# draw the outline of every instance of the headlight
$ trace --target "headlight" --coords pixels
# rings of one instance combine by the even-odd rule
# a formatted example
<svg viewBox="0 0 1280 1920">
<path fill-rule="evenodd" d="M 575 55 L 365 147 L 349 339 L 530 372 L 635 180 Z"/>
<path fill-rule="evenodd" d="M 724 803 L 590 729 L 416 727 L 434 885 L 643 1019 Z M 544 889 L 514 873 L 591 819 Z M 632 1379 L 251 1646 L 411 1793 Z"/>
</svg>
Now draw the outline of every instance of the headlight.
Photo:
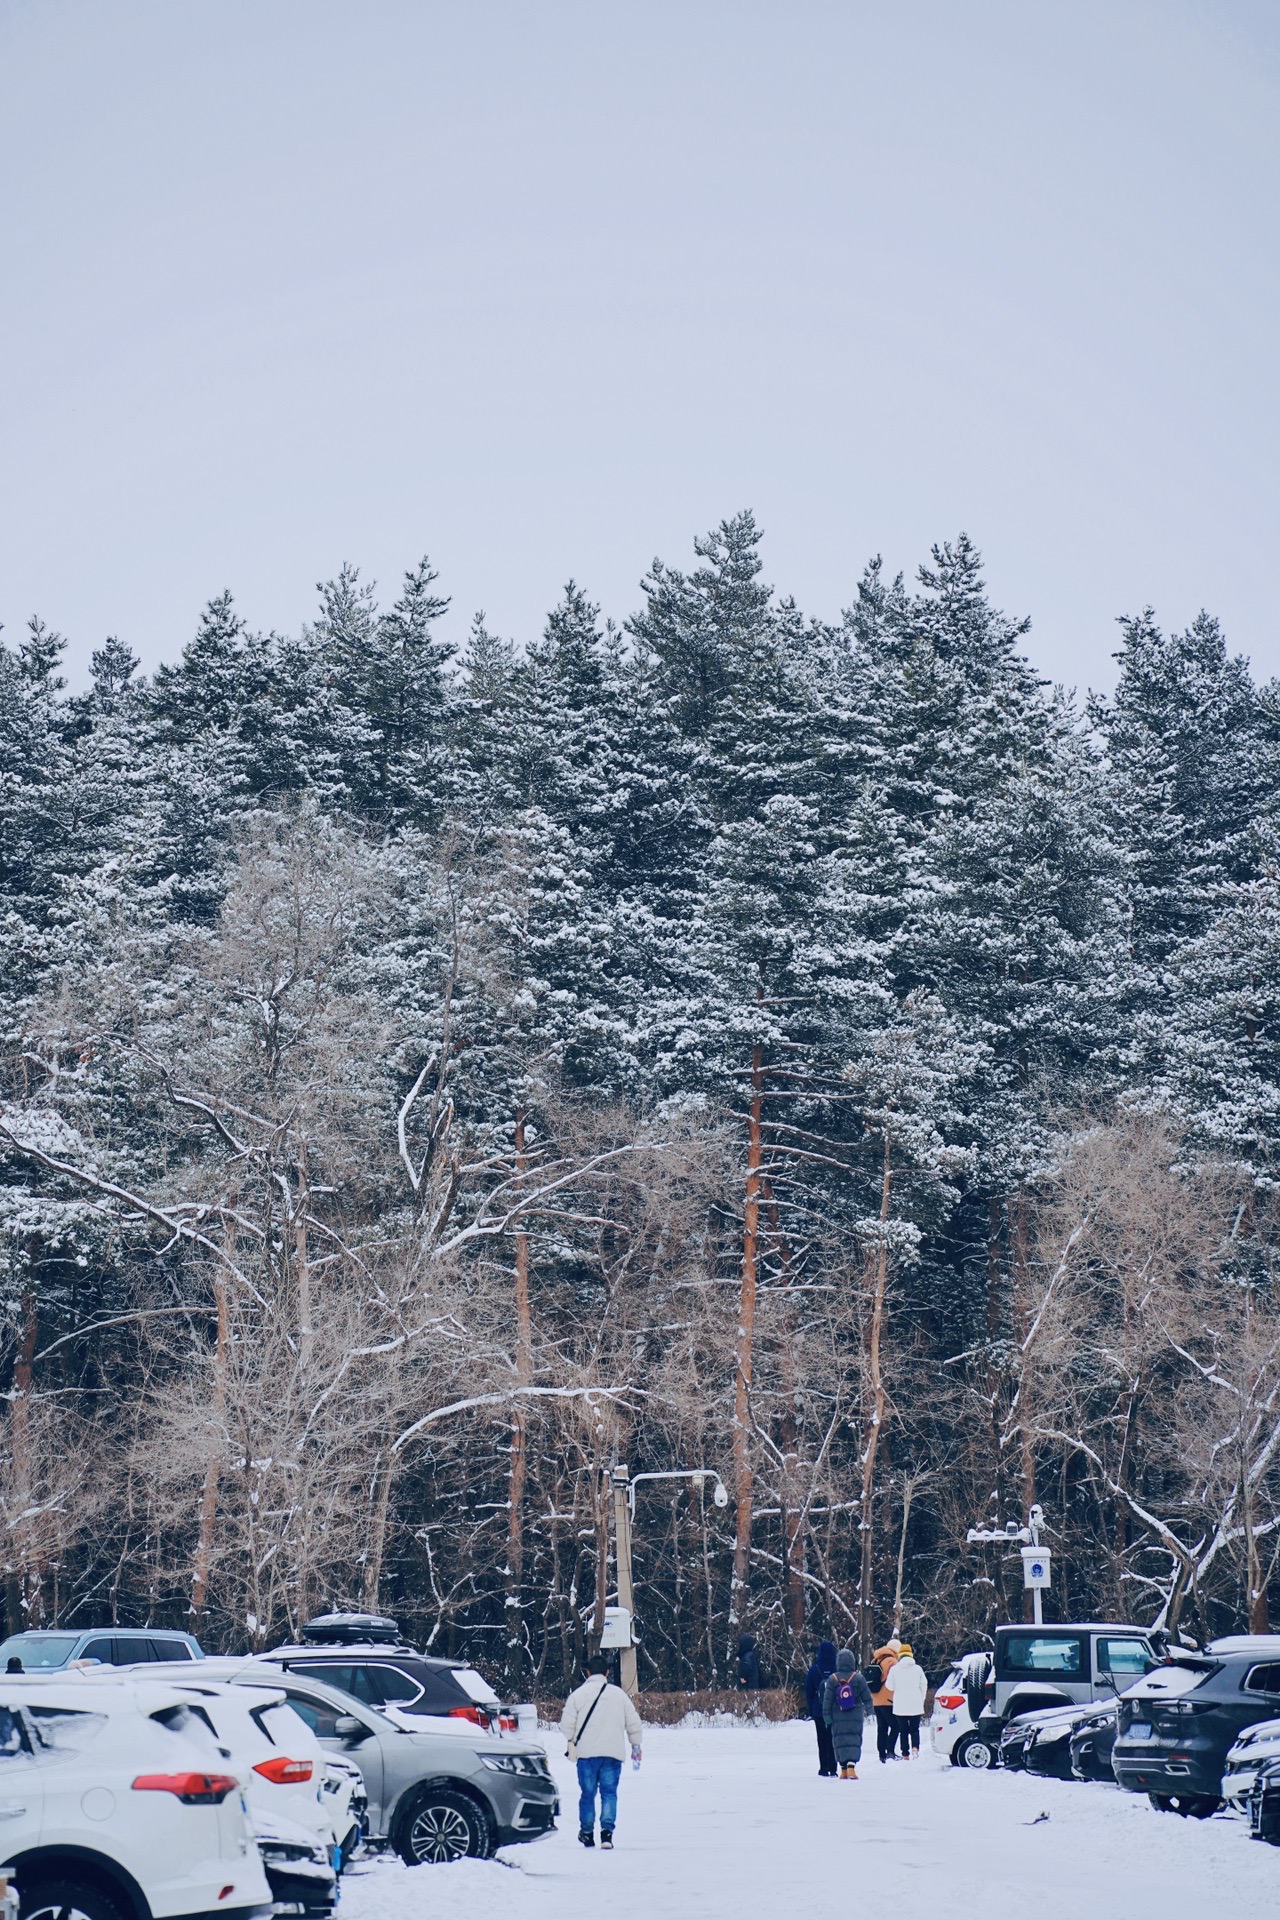
<svg viewBox="0 0 1280 1920">
<path fill-rule="evenodd" d="M 310 1846 L 269 1839 L 261 1839 L 258 1843 L 262 1859 L 282 1863 L 306 1862 L 323 1866 L 328 1864 L 323 1850 Z"/>
<path fill-rule="evenodd" d="M 519 1756 L 497 1753 L 484 1753 L 479 1756 L 485 1766 L 493 1770 L 513 1774 L 525 1771 L 522 1760 Z"/>
</svg>

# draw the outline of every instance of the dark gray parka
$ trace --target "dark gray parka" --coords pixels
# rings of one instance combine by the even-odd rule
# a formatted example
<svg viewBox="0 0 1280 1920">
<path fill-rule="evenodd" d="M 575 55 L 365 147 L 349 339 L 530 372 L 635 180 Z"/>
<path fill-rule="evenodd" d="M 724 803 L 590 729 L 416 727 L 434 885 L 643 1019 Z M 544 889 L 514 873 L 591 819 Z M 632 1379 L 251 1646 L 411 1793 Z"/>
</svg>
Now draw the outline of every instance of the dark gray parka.
<svg viewBox="0 0 1280 1920">
<path fill-rule="evenodd" d="M 873 1710 L 870 1690 L 861 1673 L 855 1670 L 851 1675 L 831 1674 L 826 1681 L 823 1696 L 823 1718 L 831 1730 L 836 1761 L 840 1765 L 855 1764 L 861 1756 L 864 1720 Z M 836 1698 L 839 1689 L 846 1680 L 851 1681 L 856 1697 L 856 1706 L 841 1709 Z"/>
</svg>

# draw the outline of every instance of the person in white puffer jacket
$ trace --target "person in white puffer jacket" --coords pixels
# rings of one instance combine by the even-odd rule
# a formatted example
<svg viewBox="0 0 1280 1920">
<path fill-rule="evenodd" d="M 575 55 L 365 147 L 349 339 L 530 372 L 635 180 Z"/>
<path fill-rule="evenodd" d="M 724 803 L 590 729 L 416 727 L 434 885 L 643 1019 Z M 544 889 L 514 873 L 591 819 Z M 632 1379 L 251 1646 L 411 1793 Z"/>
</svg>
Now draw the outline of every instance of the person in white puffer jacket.
<svg viewBox="0 0 1280 1920">
<path fill-rule="evenodd" d="M 928 1680 L 925 1671 L 915 1660 L 909 1643 L 903 1643 L 899 1657 L 886 1676 L 885 1685 L 892 1696 L 893 1710 L 893 1731 L 900 1745 L 902 1758 L 908 1758 L 920 1751 L 920 1726 L 926 1703 Z"/>
<path fill-rule="evenodd" d="M 611 1849 L 616 1821 L 617 1794 L 622 1764 L 630 1750 L 634 1765 L 639 1766 L 643 1727 L 634 1704 L 624 1690 L 608 1682 L 605 1656 L 598 1654 L 588 1660 L 588 1679 L 567 1699 L 560 1724 L 570 1758 L 575 1759 L 580 1791 L 579 1814 L 579 1841 L 586 1847 L 594 1846 L 597 1792 L 600 1800 L 600 1836 L 602 1848 Z"/>
</svg>

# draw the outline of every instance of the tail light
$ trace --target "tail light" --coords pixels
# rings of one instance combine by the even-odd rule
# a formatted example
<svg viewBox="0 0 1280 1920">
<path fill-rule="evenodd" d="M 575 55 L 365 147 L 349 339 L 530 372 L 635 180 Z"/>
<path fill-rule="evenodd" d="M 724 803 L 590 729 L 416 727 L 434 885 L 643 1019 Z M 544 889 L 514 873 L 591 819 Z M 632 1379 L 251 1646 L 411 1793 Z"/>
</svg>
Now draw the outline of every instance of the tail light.
<svg viewBox="0 0 1280 1920">
<path fill-rule="evenodd" d="M 940 1693 L 935 1696 L 935 1704 L 945 1709 L 952 1710 L 963 1704 L 965 1696 L 961 1693 Z"/>
<path fill-rule="evenodd" d="M 513 1732 L 518 1731 L 519 1724 L 517 1716 L 511 1713 L 504 1712 L 499 1714 L 498 1719 L 499 1728 L 503 1731 Z"/>
<path fill-rule="evenodd" d="M 462 1705 L 449 1710 L 447 1717 L 466 1720 L 482 1728 L 488 1730 L 490 1723 L 488 1714 L 474 1704 Z"/>
<path fill-rule="evenodd" d="M 217 1805 L 239 1787 L 236 1777 L 224 1774 L 211 1774 L 196 1772 L 139 1775 L 132 1783 L 134 1790 L 165 1792 L 173 1794 L 185 1805 Z"/>
<path fill-rule="evenodd" d="M 253 1771 L 274 1784 L 299 1784 L 311 1781 L 313 1770 L 312 1760 L 297 1760 L 281 1755 L 254 1765 Z"/>
</svg>

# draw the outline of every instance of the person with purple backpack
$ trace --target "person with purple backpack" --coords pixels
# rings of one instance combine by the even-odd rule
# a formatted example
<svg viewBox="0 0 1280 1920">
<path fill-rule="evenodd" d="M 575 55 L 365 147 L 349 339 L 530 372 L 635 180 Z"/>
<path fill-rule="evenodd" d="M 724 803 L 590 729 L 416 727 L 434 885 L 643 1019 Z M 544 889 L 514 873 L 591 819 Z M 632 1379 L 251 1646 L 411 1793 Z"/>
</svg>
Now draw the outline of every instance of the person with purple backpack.
<svg viewBox="0 0 1280 1920">
<path fill-rule="evenodd" d="M 857 1779 L 856 1765 L 861 1756 L 864 1722 L 872 1710 L 871 1693 L 863 1674 L 859 1672 L 853 1652 L 845 1648 L 837 1654 L 835 1671 L 827 1679 L 823 1695 L 823 1717 L 831 1732 L 832 1742 L 841 1778 Z"/>
</svg>

